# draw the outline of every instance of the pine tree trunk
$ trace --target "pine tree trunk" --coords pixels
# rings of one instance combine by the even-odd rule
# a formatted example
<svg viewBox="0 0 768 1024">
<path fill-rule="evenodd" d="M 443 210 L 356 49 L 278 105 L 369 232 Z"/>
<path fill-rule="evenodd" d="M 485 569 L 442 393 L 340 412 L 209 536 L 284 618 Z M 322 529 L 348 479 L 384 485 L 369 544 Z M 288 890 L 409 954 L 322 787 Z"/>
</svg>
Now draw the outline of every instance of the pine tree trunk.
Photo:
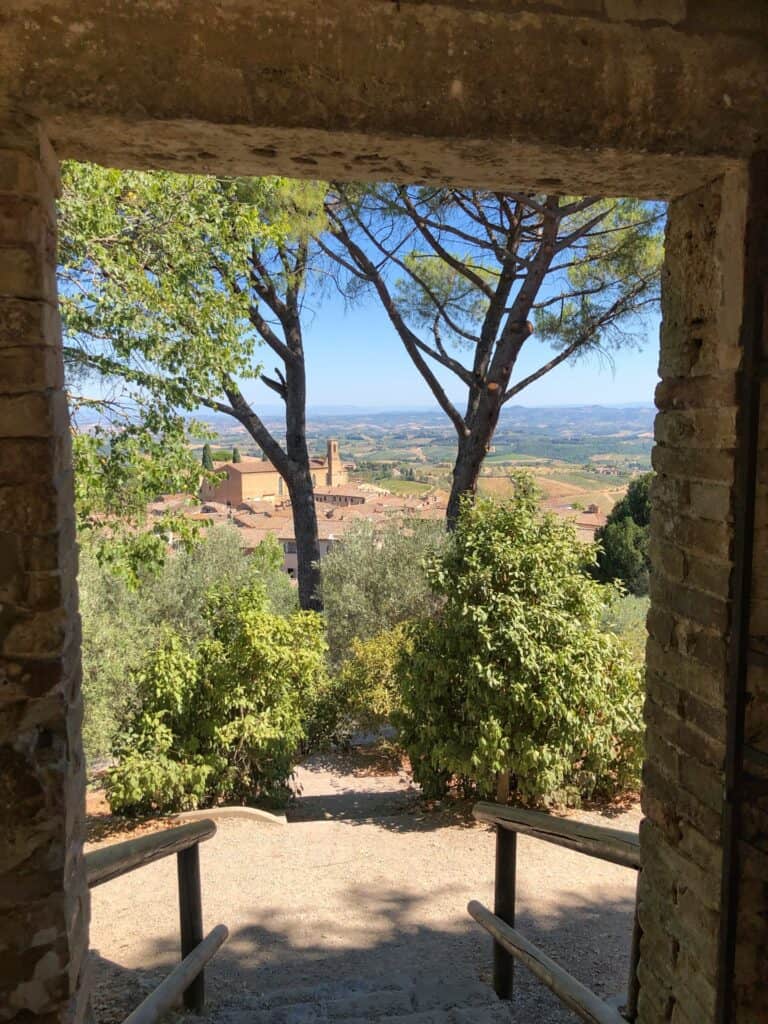
<svg viewBox="0 0 768 1024">
<path fill-rule="evenodd" d="M 300 607 L 304 610 L 322 611 L 319 564 L 320 554 L 316 511 L 309 453 L 306 436 L 306 377 L 300 321 L 297 312 L 292 329 L 285 334 L 292 351 L 301 357 L 286 363 L 285 386 L 286 436 L 285 445 L 290 467 L 285 477 L 291 499 L 297 554 L 297 569 Z"/>
<path fill-rule="evenodd" d="M 304 610 L 322 611 L 322 603 L 320 595 L 320 573 L 319 569 L 320 553 L 315 502 L 311 477 L 308 468 L 293 473 L 287 483 L 292 505 L 292 510 L 297 556 L 297 569 L 299 600 L 300 607 Z"/>
<path fill-rule="evenodd" d="M 477 490 L 477 482 L 497 425 L 501 407 L 501 401 L 496 392 L 486 392 L 476 395 L 469 419 L 470 430 L 468 435 L 459 439 L 457 455 L 453 471 L 453 477 L 446 515 L 448 530 L 455 529 L 458 519 L 462 496 L 469 495 L 473 501 Z"/>
</svg>

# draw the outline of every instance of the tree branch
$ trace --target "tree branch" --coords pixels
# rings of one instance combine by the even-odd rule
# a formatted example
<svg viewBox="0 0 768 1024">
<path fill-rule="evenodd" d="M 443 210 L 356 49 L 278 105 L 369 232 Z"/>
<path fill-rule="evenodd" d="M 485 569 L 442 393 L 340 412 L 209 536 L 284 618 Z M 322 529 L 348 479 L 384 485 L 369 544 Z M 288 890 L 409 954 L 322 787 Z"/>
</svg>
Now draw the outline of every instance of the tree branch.
<svg viewBox="0 0 768 1024">
<path fill-rule="evenodd" d="M 281 475 L 286 479 L 296 467 L 265 425 L 246 400 L 232 378 L 225 376 L 222 380 L 222 387 L 230 402 L 234 416 L 248 431 L 251 436 L 258 444 Z"/>
<path fill-rule="evenodd" d="M 257 306 L 251 304 L 249 307 L 249 318 L 252 324 L 266 344 L 278 355 L 286 362 L 296 358 L 294 354 L 291 350 L 285 343 L 281 341 L 261 314 Z"/>
<path fill-rule="evenodd" d="M 406 211 L 417 228 L 438 256 L 458 273 L 472 283 L 488 298 L 492 299 L 492 290 L 484 279 L 460 260 L 455 257 L 443 247 L 429 228 L 411 201 L 406 190 L 401 190 L 400 194 L 406 207 Z"/>
<path fill-rule="evenodd" d="M 452 422 L 460 437 L 467 436 L 467 427 L 461 415 L 448 398 L 444 390 L 420 352 L 423 343 L 406 325 L 383 279 L 365 252 L 354 242 L 337 212 L 329 204 L 327 211 L 330 220 L 334 225 L 334 233 L 340 240 L 350 256 L 363 271 L 375 288 L 391 322 L 409 355 L 429 387 L 438 403 Z"/>
<path fill-rule="evenodd" d="M 287 394 L 286 388 L 284 383 L 281 384 L 279 381 L 269 377 L 262 373 L 261 378 L 262 382 L 279 395 L 281 399 L 285 401 Z"/>
</svg>

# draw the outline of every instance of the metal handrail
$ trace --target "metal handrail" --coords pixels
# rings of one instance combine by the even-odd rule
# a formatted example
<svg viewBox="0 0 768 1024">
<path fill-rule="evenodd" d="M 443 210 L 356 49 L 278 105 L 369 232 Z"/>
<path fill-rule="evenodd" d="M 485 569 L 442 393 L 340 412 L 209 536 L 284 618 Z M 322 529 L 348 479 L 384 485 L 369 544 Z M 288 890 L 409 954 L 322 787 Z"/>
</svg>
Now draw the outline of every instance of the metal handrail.
<svg viewBox="0 0 768 1024">
<path fill-rule="evenodd" d="M 630 973 L 626 1003 L 621 1014 L 590 991 L 515 930 L 517 832 L 638 871 L 641 867 L 639 836 L 635 833 L 556 818 L 546 814 L 481 801 L 472 809 L 475 820 L 496 826 L 496 840 L 494 914 L 474 900 L 468 904 L 468 912 L 494 938 L 494 989 L 501 999 L 510 999 L 513 991 L 514 960 L 520 960 L 583 1020 L 592 1024 L 615 1024 L 619 1021 L 634 1021 L 637 1015 L 638 986 L 637 971 L 641 932 L 636 909 L 632 937 Z"/>
<path fill-rule="evenodd" d="M 155 1024 L 182 994 L 186 1009 L 200 1013 L 204 1005 L 204 967 L 228 936 L 228 929 L 223 925 L 216 926 L 207 937 L 203 937 L 199 850 L 199 844 L 216 834 L 215 821 L 205 820 L 160 831 L 89 852 L 85 856 L 86 873 L 89 889 L 173 854 L 177 854 L 177 866 L 182 961 L 171 973 L 126 1019 L 125 1024 Z"/>
</svg>

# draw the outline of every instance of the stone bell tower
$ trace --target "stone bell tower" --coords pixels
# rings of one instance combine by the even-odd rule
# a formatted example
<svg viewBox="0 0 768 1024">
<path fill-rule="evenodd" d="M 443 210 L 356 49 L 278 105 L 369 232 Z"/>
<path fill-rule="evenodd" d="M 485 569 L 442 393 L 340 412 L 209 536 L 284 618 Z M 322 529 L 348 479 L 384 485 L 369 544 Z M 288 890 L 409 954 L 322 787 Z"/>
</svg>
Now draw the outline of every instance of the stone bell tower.
<svg viewBox="0 0 768 1024">
<path fill-rule="evenodd" d="M 336 439 L 328 439 L 327 444 L 327 456 L 326 460 L 327 466 L 326 479 L 326 483 L 329 487 L 341 485 L 347 482 L 347 475 L 342 461 L 340 457 L 338 442 Z"/>
</svg>

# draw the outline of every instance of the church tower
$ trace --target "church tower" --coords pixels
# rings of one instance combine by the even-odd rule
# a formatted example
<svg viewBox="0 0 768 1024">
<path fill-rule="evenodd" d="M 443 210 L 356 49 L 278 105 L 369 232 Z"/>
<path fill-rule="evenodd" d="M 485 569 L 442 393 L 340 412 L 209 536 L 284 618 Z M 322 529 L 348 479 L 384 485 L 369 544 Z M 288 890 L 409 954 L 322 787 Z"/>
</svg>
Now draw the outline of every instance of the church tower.
<svg viewBox="0 0 768 1024">
<path fill-rule="evenodd" d="M 340 457 L 338 443 L 337 439 L 328 439 L 327 444 L 327 453 L 326 464 L 327 466 L 326 479 L 327 486 L 337 486 L 347 482 L 346 472 Z"/>
</svg>

